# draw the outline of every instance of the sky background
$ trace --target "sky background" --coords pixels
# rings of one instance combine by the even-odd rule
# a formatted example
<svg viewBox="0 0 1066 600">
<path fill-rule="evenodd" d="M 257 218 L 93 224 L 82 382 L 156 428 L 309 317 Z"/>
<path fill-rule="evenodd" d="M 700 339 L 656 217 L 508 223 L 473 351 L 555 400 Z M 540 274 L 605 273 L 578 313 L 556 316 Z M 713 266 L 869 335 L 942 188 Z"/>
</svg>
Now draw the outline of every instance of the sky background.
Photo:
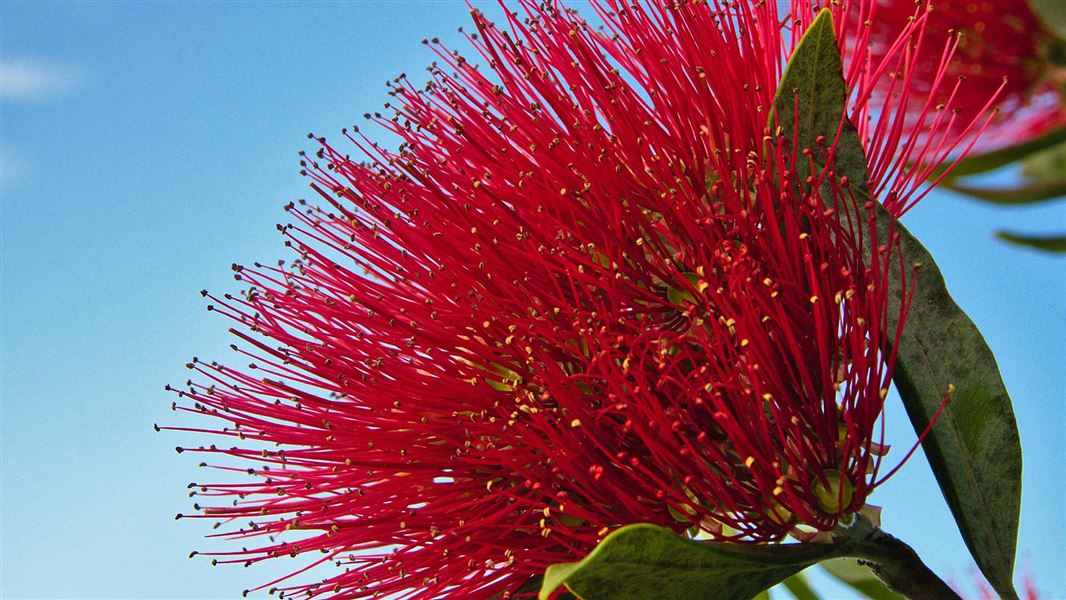
<svg viewBox="0 0 1066 600">
<path fill-rule="evenodd" d="M 288 258 L 274 224 L 285 219 L 283 204 L 306 195 L 306 181 L 298 175 L 297 151 L 307 147 L 305 133 L 335 134 L 386 102 L 384 81 L 404 71 L 414 75 L 434 58 L 419 42 L 425 36 L 457 41 L 456 26 L 468 24 L 467 8 L 459 2 L 260 3 L 0 2 L 0 367 L 0 462 L 0 598 L 230 598 L 293 567 L 291 561 L 253 567 L 211 567 L 206 558 L 188 559 L 189 550 L 208 548 L 209 522 L 173 519 L 190 508 L 185 485 L 201 476 L 195 456 L 174 454 L 175 445 L 192 445 L 189 436 L 153 432 L 152 423 L 176 422 L 163 384 L 184 382 L 189 357 L 228 359 L 228 322 L 207 312 L 198 290 L 237 291 L 228 265 Z M 1064 438 L 1066 283 L 1063 260 L 1003 245 L 990 237 L 996 227 L 1048 233 L 1066 229 L 1063 205 L 1018 209 L 991 208 L 938 191 L 905 217 L 905 223 L 934 253 L 953 293 L 993 347 L 1014 400 L 1026 460 L 1018 572 L 1031 571 L 1045 598 L 1066 598 L 1066 490 Z M 971 580 L 976 572 L 924 460 L 919 454 L 870 499 L 885 506 L 884 528 L 913 545 L 938 574 L 955 581 Z M 900 406 L 889 406 L 889 440 L 904 451 L 915 439 Z"/>
</svg>

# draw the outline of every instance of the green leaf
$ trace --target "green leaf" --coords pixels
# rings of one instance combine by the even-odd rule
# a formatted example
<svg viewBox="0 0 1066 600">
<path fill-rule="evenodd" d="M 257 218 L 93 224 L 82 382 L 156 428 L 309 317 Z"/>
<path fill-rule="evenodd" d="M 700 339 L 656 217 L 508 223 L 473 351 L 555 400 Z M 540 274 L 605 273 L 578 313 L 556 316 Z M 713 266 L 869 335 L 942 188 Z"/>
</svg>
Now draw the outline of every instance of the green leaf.
<svg viewBox="0 0 1066 600">
<path fill-rule="evenodd" d="M 1035 181 L 1060 178 L 1066 171 L 1066 143 L 1061 143 L 1057 145 L 1034 154 L 1024 160 L 1021 172 L 1024 178 Z"/>
<path fill-rule="evenodd" d="M 1017 186 L 1009 187 L 983 187 L 958 184 L 953 181 L 943 183 L 944 187 L 958 193 L 964 194 L 991 203 L 1005 205 L 1031 204 L 1060 198 L 1066 195 L 1066 176 L 1054 179 L 1034 181 Z"/>
<path fill-rule="evenodd" d="M 1066 143 L 1061 143 L 1029 155 L 1023 160 L 1021 172 L 1024 183 L 1011 187 L 986 187 L 965 185 L 954 179 L 946 180 L 943 186 L 956 192 L 989 202 L 1004 205 L 1013 205 L 1040 202 L 1066 196 L 1066 150 Z"/>
<path fill-rule="evenodd" d="M 582 600 L 647 600 L 657 598 L 676 600 L 749 600 L 764 590 L 808 567 L 843 550 L 846 545 L 810 544 L 788 544 L 760 545 L 693 541 L 668 529 L 646 523 L 623 527 L 611 533 L 589 554 L 579 562 L 552 565 L 547 569 L 539 598 L 545 600 L 563 584 Z"/>
<path fill-rule="evenodd" d="M 886 586 L 867 568 L 861 565 L 854 558 L 838 558 L 822 562 L 819 566 L 837 580 L 857 591 L 870 600 L 905 600 Z"/>
<path fill-rule="evenodd" d="M 1012 583 L 1020 507 L 1022 456 L 1011 399 L 1003 383 L 995 357 L 975 325 L 950 296 L 939 268 L 923 245 L 898 222 L 893 229 L 900 237 L 900 251 L 907 264 L 921 264 L 914 283 L 916 290 L 899 344 L 894 380 L 916 433 L 922 433 L 927 427 L 951 389 L 955 391 L 922 444 L 930 464 L 970 552 L 990 583 L 1005 598 L 1017 598 Z M 898 276 L 890 281 L 889 331 L 896 327 L 895 316 L 902 291 Z M 889 235 L 890 217 L 879 210 L 878 227 L 880 240 Z"/>
<path fill-rule="evenodd" d="M 797 600 L 820 600 L 819 596 L 810 585 L 805 575 L 801 572 L 794 575 L 783 581 L 782 583 Z"/>
<path fill-rule="evenodd" d="M 1066 38 L 1066 12 L 1062 0 L 1029 0 L 1029 3 L 1033 10 L 1050 30 L 1054 32 L 1061 38 Z"/>
<path fill-rule="evenodd" d="M 951 387 L 956 391 L 922 444 L 935 476 L 970 551 L 986 578 L 1004 598 L 1017 598 L 1012 583 L 1020 506 L 1021 452 L 1013 408 L 992 353 L 975 325 L 951 298 L 938 267 L 926 249 L 877 202 L 877 240 L 887 240 L 891 234 L 899 235 L 899 249 L 906 264 L 922 264 L 916 276 L 916 290 L 899 344 L 894 380 L 914 428 L 920 435 L 931 422 Z M 786 70 L 775 101 L 775 111 L 784 136 L 801 148 L 814 148 L 813 141 L 820 135 L 837 140 L 834 168 L 837 176 L 847 176 L 860 205 L 868 196 L 866 159 L 856 131 L 844 114 L 846 91 L 841 62 L 829 13 L 824 9 L 805 35 Z M 903 290 L 899 273 L 890 279 L 889 332 L 895 332 Z M 793 121 L 797 101 L 801 116 L 797 130 Z"/>
<path fill-rule="evenodd" d="M 506 594 L 508 598 L 521 597 L 529 597 L 540 590 L 542 586 L 544 578 L 542 575 L 537 575 L 530 578 L 516 590 L 510 590 L 506 592 L 501 592 L 494 595 L 491 600 L 501 600 Z M 556 597 L 556 600 L 575 600 L 573 594 L 563 593 Z"/>
<path fill-rule="evenodd" d="M 1001 239 L 1015 245 L 1036 249 L 1048 252 L 1061 253 L 1066 251 L 1066 236 L 1061 235 L 1039 236 L 1030 236 L 1013 233 L 1005 231 L 999 231 L 995 235 Z"/>
<path fill-rule="evenodd" d="M 1017 145 L 1004 148 L 981 154 L 969 156 L 960 161 L 948 176 L 949 180 L 961 177 L 990 171 L 1018 161 L 1038 152 L 1052 147 L 1066 140 L 1066 126 L 1047 133 L 1041 136 Z M 934 177 L 946 170 L 945 166 L 934 171 Z"/>
<path fill-rule="evenodd" d="M 835 153 L 835 171 L 848 174 L 853 188 L 866 190 L 868 177 L 865 159 L 857 131 L 842 118 L 846 96 L 841 55 L 835 36 L 832 15 L 828 9 L 823 9 L 805 33 L 785 69 L 770 117 L 769 127 L 772 132 L 779 125 L 784 135 L 799 151 L 805 148 L 816 149 L 818 136 L 823 136 L 830 147 L 840 131 L 839 148 L 860 148 L 860 153 Z M 842 122 L 847 126 L 840 129 Z M 816 151 L 815 158 L 821 157 Z"/>
</svg>

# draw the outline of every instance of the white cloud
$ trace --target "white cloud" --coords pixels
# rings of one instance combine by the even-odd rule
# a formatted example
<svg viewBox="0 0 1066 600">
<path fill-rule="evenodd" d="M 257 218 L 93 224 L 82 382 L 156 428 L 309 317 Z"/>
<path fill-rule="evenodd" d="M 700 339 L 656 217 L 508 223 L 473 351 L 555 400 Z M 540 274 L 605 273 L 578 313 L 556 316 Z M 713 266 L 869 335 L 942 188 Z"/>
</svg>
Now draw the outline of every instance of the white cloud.
<svg viewBox="0 0 1066 600">
<path fill-rule="evenodd" d="M 0 62 L 0 98 L 16 100 L 33 100 L 53 97 L 73 90 L 81 83 L 80 73 L 71 66 L 53 62 L 37 60 L 17 60 L 5 59 Z"/>
</svg>

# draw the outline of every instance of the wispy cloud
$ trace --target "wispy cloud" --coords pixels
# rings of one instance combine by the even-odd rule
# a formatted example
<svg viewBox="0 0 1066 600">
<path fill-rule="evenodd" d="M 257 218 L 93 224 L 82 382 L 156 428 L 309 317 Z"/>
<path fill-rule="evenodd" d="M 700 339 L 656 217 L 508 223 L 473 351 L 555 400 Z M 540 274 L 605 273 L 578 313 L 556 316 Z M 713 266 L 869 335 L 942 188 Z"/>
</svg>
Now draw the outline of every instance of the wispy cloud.
<svg viewBox="0 0 1066 600">
<path fill-rule="evenodd" d="M 0 98 L 16 100 L 33 100 L 49 98 L 67 93 L 77 88 L 82 81 L 81 72 L 69 65 L 43 60 L 12 59 L 0 60 Z"/>
</svg>

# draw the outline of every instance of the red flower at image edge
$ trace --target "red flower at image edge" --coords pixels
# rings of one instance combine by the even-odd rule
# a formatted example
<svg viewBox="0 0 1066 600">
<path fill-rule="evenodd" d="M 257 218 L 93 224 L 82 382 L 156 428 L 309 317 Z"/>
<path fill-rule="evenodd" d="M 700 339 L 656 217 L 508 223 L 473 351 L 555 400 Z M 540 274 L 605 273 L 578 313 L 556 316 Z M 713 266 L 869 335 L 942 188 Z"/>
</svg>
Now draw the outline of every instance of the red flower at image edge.
<svg viewBox="0 0 1066 600">
<path fill-rule="evenodd" d="M 926 99 L 933 88 L 940 87 L 942 92 L 933 95 L 937 103 L 951 104 L 958 115 L 959 131 L 985 111 L 988 95 L 1000 88 L 998 114 L 978 145 L 984 150 L 1017 144 L 1066 126 L 1066 104 L 1063 97 L 1066 73 L 1061 65 L 1066 53 L 1066 45 L 1036 15 L 1026 0 L 934 0 L 929 2 L 923 37 L 912 38 L 912 46 L 920 44 L 935 52 L 950 48 L 953 58 L 946 64 L 928 60 L 916 60 L 906 81 L 885 80 L 882 92 L 894 93 L 904 86 L 918 99 L 912 110 L 919 112 L 927 105 Z M 872 57 L 875 62 L 899 49 L 893 47 L 903 29 L 910 26 L 913 18 L 922 13 L 921 3 L 910 0 L 880 0 L 871 20 Z M 955 93 L 955 87 L 944 84 L 964 79 L 964 93 Z"/>
<path fill-rule="evenodd" d="M 1035 579 L 1031 573 L 1026 573 L 1024 580 L 1024 600 L 1040 600 L 1040 593 L 1035 584 Z M 983 578 L 978 576 L 976 582 L 980 596 L 979 600 L 998 600 L 999 596 L 988 584 Z"/>
<path fill-rule="evenodd" d="M 295 224 L 281 228 L 297 258 L 284 266 L 234 267 L 247 290 L 216 299 L 210 308 L 237 321 L 235 350 L 254 362 L 242 369 L 194 360 L 197 379 L 179 392 L 178 408 L 221 424 L 172 428 L 224 436 L 226 442 L 179 450 L 199 452 L 224 480 L 247 471 L 243 483 L 192 483 L 198 516 L 221 522 L 221 537 L 241 539 L 242 549 L 209 553 L 219 562 L 252 563 L 276 557 L 305 555 L 319 582 L 273 581 L 259 587 L 312 596 L 483 597 L 514 590 L 550 564 L 580 558 L 616 526 L 645 521 L 716 539 L 762 542 L 832 530 L 842 516 L 857 511 L 884 477 L 879 422 L 892 370 L 888 277 L 909 274 L 890 241 L 871 238 L 873 214 L 832 171 L 833 140 L 813 149 L 794 148 L 766 126 L 785 60 L 816 13 L 807 2 L 795 2 L 784 30 L 773 3 L 634 7 L 608 1 L 593 6 L 605 29 L 592 29 L 567 9 L 524 3 L 500 30 L 475 11 L 476 33 L 468 36 L 484 68 L 433 43 L 438 59 L 423 90 L 399 77 L 392 87 L 391 115 L 371 118 L 403 142 L 392 152 L 356 132 L 344 132 L 365 163 L 321 137 L 318 158 L 304 162 L 322 206 L 290 205 Z M 927 110 L 921 138 L 902 129 L 911 100 L 870 105 L 878 78 L 903 66 L 902 52 L 872 64 L 858 41 L 845 51 L 850 113 L 868 152 L 871 193 L 898 215 L 925 194 L 928 171 L 952 153 L 958 140 L 942 110 Z M 871 3 L 834 6 L 838 39 L 863 39 L 866 30 L 848 31 Z M 919 35 L 921 20 L 901 35 Z M 902 325 L 907 297 L 894 316 Z"/>
</svg>

